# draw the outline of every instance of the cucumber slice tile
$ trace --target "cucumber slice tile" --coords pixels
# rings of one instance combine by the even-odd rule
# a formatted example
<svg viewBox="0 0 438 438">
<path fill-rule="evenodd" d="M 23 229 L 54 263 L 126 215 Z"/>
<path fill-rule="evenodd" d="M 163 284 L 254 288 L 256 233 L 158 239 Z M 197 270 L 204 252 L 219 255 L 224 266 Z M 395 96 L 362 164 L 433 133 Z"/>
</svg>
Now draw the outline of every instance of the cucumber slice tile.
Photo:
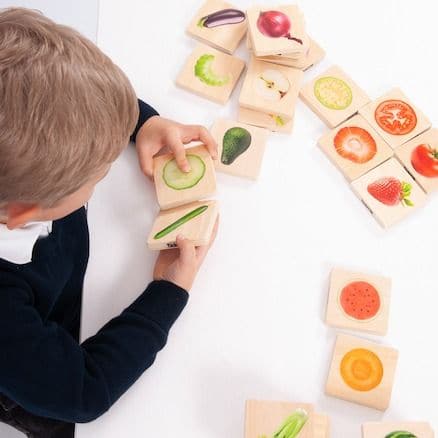
<svg viewBox="0 0 438 438">
<path fill-rule="evenodd" d="M 168 160 L 163 169 L 163 179 L 166 185 L 175 190 L 182 190 L 194 187 L 197 184 L 201 181 L 205 174 L 206 166 L 203 160 L 198 155 L 188 154 L 187 159 L 191 168 L 191 172 L 184 172 L 179 169 L 175 159 Z"/>
</svg>

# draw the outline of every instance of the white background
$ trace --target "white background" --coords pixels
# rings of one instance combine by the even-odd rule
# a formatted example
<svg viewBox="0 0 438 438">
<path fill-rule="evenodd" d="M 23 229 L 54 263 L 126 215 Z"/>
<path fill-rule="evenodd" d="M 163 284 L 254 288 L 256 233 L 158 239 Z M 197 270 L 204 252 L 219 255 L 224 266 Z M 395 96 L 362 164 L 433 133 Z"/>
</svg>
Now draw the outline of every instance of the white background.
<svg viewBox="0 0 438 438">
<path fill-rule="evenodd" d="M 300 102 L 297 108 L 293 135 L 271 134 L 260 179 L 254 183 L 219 174 L 217 196 L 221 205 L 221 224 L 218 238 L 195 283 L 188 306 L 173 328 L 168 344 L 151 369 L 98 421 L 77 427 L 77 438 L 114 437 L 180 437 L 243 438 L 244 401 L 251 398 L 314 402 L 318 411 L 330 414 L 333 438 L 359 438 L 361 422 L 381 420 L 429 420 L 438 431 L 437 389 L 437 300 L 438 196 L 432 197 L 426 207 L 392 229 L 383 231 L 348 187 L 344 179 L 316 146 L 316 140 L 327 130 L 323 123 Z M 429 116 L 436 127 L 438 123 L 437 87 L 438 67 L 436 55 L 438 3 L 424 0 L 370 0 L 366 2 L 309 0 L 299 2 L 306 15 L 309 32 L 328 51 L 326 61 L 306 73 L 305 81 L 336 62 L 374 98 L 397 85 Z M 222 107 L 175 88 L 174 78 L 196 43 L 183 33 L 200 0 L 123 1 L 104 0 L 100 2 L 98 45 L 125 70 L 140 96 L 166 116 L 187 123 L 211 125 L 217 117 L 237 117 L 237 99 L 241 83 L 227 106 Z M 84 295 L 83 338 L 91 335 L 136 298 L 150 280 L 155 256 L 145 248 L 146 237 L 158 210 L 152 185 L 139 173 L 134 148 L 128 148 L 98 188 L 89 206 L 91 254 Z M 394 279 L 389 334 L 376 341 L 399 348 L 400 354 L 390 409 L 384 413 L 325 396 L 323 392 L 336 331 L 323 324 L 329 272 L 335 265 L 386 275 Z M 253 2 L 236 0 L 235 5 L 244 9 Z M 248 58 L 243 44 L 236 55 Z M 275 6 L 278 1 L 264 0 L 265 4 Z"/>
</svg>

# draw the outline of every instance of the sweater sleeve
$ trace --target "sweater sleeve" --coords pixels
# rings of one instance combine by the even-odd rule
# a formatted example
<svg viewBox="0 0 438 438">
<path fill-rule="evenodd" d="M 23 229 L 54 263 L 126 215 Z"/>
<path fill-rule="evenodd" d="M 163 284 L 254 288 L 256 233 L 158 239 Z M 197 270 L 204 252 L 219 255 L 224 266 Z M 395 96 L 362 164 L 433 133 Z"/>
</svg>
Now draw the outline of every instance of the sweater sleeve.
<svg viewBox="0 0 438 438">
<path fill-rule="evenodd" d="M 37 415 L 72 422 L 89 422 L 104 413 L 138 378 L 154 361 L 158 351 L 164 347 L 169 330 L 187 303 L 188 295 L 186 291 L 171 283 L 164 281 L 154 281 L 147 288 L 144 293 L 118 316 L 111 320 L 94 335 L 80 344 L 58 324 L 42 320 L 34 305 L 32 291 L 21 279 L 1 273 L 0 281 L 0 391 L 27 410 Z"/>
<path fill-rule="evenodd" d="M 135 142 L 136 137 L 138 132 L 144 123 L 151 117 L 157 115 L 159 115 L 157 111 L 152 107 L 143 101 L 139 99 L 138 98 L 139 112 L 139 116 L 136 127 L 135 128 L 130 138 L 130 141 Z"/>
</svg>

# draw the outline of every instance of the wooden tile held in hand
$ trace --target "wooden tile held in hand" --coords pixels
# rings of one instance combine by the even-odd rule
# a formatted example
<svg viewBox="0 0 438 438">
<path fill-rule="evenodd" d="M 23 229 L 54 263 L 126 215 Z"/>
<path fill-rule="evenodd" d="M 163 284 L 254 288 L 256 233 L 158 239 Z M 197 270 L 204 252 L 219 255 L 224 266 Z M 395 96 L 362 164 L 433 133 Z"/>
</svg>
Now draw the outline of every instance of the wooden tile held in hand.
<svg viewBox="0 0 438 438">
<path fill-rule="evenodd" d="M 147 241 L 149 249 L 154 250 L 161 250 L 174 248 L 176 245 L 176 237 L 180 234 L 197 246 L 207 245 L 210 240 L 218 214 L 218 206 L 217 201 L 199 201 L 182 206 L 167 210 L 161 211 L 155 221 Z"/>
<path fill-rule="evenodd" d="M 199 163 L 202 168 L 203 165 L 203 173 L 198 169 L 192 169 L 189 173 L 184 173 L 178 170 L 177 173 L 187 182 L 182 186 L 190 186 L 190 179 L 192 178 L 196 181 L 196 176 L 195 171 L 198 171 L 200 178 L 195 184 L 187 188 L 175 188 L 168 184 L 165 180 L 164 170 L 166 165 L 171 162 L 170 167 L 176 163 L 173 154 L 167 154 L 159 156 L 154 159 L 154 180 L 158 203 L 161 209 L 168 209 L 183 205 L 212 195 L 216 189 L 216 179 L 213 161 L 205 146 L 203 145 L 186 149 L 186 157 L 194 156 L 195 164 Z"/>
</svg>

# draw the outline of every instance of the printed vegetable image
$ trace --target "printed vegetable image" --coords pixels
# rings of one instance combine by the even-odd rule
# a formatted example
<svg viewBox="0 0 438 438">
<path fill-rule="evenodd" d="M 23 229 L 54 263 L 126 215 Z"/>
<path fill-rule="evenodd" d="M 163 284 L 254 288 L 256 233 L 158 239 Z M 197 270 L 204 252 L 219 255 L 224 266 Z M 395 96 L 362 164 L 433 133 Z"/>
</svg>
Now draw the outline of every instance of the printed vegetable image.
<svg viewBox="0 0 438 438">
<path fill-rule="evenodd" d="M 417 438 L 417 436 L 407 431 L 395 431 L 386 435 L 385 438 Z"/>
<path fill-rule="evenodd" d="M 288 78 L 281 72 L 277 70 L 271 69 L 267 69 L 260 74 L 255 80 L 255 90 L 256 94 L 265 99 L 271 101 L 280 101 L 287 93 L 289 91 L 290 85 Z"/>
<path fill-rule="evenodd" d="M 277 126 L 283 126 L 285 125 L 285 121 L 284 120 L 281 116 L 272 114 L 270 114 L 270 115 L 274 121 Z"/>
<path fill-rule="evenodd" d="M 368 185 L 367 190 L 369 194 L 382 203 L 388 206 L 395 206 L 400 203 L 404 206 L 413 208 L 414 204 L 409 198 L 413 186 L 407 182 L 401 181 L 394 177 L 384 177 Z"/>
<path fill-rule="evenodd" d="M 334 145 L 337 153 L 344 158 L 358 164 L 363 164 L 373 159 L 377 152 L 377 147 L 376 142 L 369 132 L 363 128 L 352 126 L 340 128 L 334 139 Z"/>
<path fill-rule="evenodd" d="M 155 240 L 159 240 L 192 219 L 200 215 L 208 209 L 208 205 L 204 205 L 197 208 L 183 216 L 179 219 L 166 227 L 155 235 L 154 238 Z"/>
<path fill-rule="evenodd" d="M 283 37 L 296 42 L 300 44 L 304 44 L 302 40 L 291 35 L 291 23 L 289 17 L 285 14 L 283 12 L 270 10 L 270 11 L 260 12 L 257 22 L 257 26 L 260 32 L 264 35 L 268 37 L 275 38 L 279 38 Z"/>
<path fill-rule="evenodd" d="M 244 21 L 246 17 L 243 11 L 235 9 L 223 9 L 210 14 L 203 17 L 198 21 L 197 25 L 202 28 L 212 28 L 225 25 L 236 24 Z"/>
<path fill-rule="evenodd" d="M 202 82 L 210 86 L 222 86 L 226 84 L 230 81 L 230 76 L 220 76 L 216 74 L 213 70 L 212 65 L 215 59 L 215 56 L 211 54 L 205 54 L 198 58 L 194 68 L 194 75 Z"/>
<path fill-rule="evenodd" d="M 381 303 L 379 294 L 375 287 L 369 283 L 364 281 L 356 281 L 348 284 L 343 288 L 340 294 L 339 299 L 342 308 L 345 313 L 352 318 L 363 321 L 373 318 L 379 311 Z"/>
<path fill-rule="evenodd" d="M 242 154 L 249 148 L 252 139 L 249 131 L 243 128 L 239 127 L 234 127 L 227 130 L 224 135 L 223 140 L 223 146 L 221 158 L 221 162 L 226 165 L 230 165 Z"/>
<path fill-rule="evenodd" d="M 404 135 L 413 131 L 417 124 L 417 117 L 413 108 L 407 103 L 403 101 L 393 99 L 395 100 L 387 100 L 379 104 L 375 111 L 375 119 L 380 128 L 386 132 L 393 135 Z"/>
<path fill-rule="evenodd" d="M 299 434 L 306 423 L 308 419 L 308 414 L 304 409 L 298 408 L 284 421 L 277 431 L 273 434 L 271 438 L 294 438 L 299 436 Z M 265 435 L 257 437 L 260 438 L 269 438 Z"/>
<path fill-rule="evenodd" d="M 204 176 L 206 167 L 204 161 L 197 155 L 191 154 L 187 154 L 187 159 L 191 168 L 190 172 L 184 172 L 179 169 L 175 159 L 170 159 L 165 165 L 162 173 L 165 184 L 169 187 L 176 190 L 182 190 L 190 188 L 196 185 Z"/>
<path fill-rule="evenodd" d="M 411 163 L 415 170 L 420 174 L 426 177 L 430 178 L 434 178 L 438 177 L 438 149 L 433 148 L 430 144 L 421 144 L 415 148 L 412 152 L 411 157 Z"/>
<path fill-rule="evenodd" d="M 380 384 L 383 377 L 383 366 L 381 361 L 377 355 L 368 349 L 359 348 L 349 351 L 342 359 L 340 367 L 340 374 L 345 383 L 351 388 L 358 391 L 369 391 L 375 388 Z"/>
<path fill-rule="evenodd" d="M 318 101 L 324 106 L 330 109 L 337 110 L 343 110 L 349 107 L 352 103 L 353 95 L 351 88 L 346 82 L 341 79 L 335 77 L 327 76 L 318 79 L 314 85 L 314 94 Z"/>
</svg>

